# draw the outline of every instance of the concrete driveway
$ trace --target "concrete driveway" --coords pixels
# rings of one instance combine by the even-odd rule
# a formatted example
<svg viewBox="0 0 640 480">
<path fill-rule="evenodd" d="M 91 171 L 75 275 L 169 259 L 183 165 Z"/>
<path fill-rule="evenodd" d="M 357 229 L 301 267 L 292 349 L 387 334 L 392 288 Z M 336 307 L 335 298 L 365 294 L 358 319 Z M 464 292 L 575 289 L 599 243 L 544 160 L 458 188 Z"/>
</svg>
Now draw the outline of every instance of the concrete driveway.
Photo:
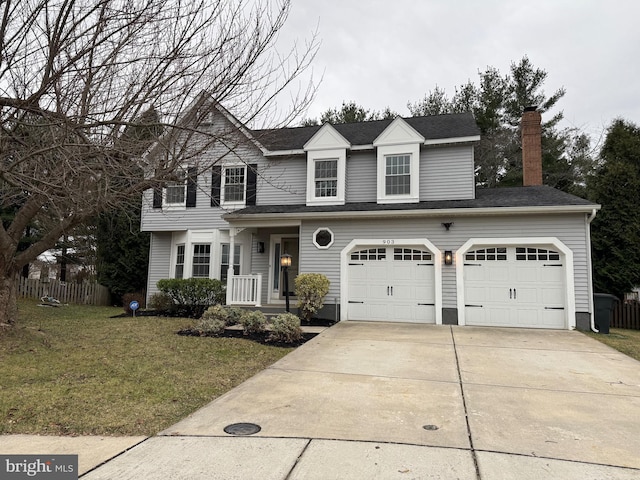
<svg viewBox="0 0 640 480">
<path fill-rule="evenodd" d="M 179 423 L 85 475 L 83 479 L 167 478 L 178 479 L 222 478 L 301 479 L 359 478 L 406 479 L 460 478 L 465 479 L 640 479 L 640 363 L 577 332 L 353 322 L 345 322 L 334 326 L 268 368 Z M 243 422 L 259 425 L 262 430 L 251 436 L 226 435 L 225 426 Z"/>
</svg>

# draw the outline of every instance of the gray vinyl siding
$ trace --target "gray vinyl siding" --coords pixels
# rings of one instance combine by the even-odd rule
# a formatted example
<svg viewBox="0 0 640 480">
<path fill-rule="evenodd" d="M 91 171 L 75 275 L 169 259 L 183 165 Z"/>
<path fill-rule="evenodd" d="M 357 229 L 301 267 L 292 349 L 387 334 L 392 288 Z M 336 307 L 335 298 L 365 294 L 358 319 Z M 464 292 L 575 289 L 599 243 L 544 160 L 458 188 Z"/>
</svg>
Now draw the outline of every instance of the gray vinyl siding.
<svg viewBox="0 0 640 480">
<path fill-rule="evenodd" d="M 346 157 L 346 170 L 345 199 L 347 203 L 366 202 L 377 202 L 377 160 L 375 151 L 369 151 L 365 152 L 353 152 Z"/>
<path fill-rule="evenodd" d="M 306 158 L 302 156 L 277 160 L 269 159 L 266 163 L 262 162 L 263 166 L 259 172 L 257 188 L 257 205 L 294 205 L 306 203 Z"/>
<path fill-rule="evenodd" d="M 496 238 L 496 244 L 500 244 L 500 238 L 513 237 L 556 237 L 568 246 L 574 253 L 574 267 L 576 312 L 589 312 L 586 243 L 584 233 L 585 216 L 580 214 L 568 215 L 481 217 L 461 217 L 442 219 L 399 219 L 357 220 L 353 219 L 322 221 L 305 221 L 300 228 L 300 273 L 315 272 L 326 274 L 331 283 L 327 303 L 333 303 L 333 297 L 339 298 L 340 286 L 340 251 L 355 238 L 397 239 L 402 238 L 426 238 L 442 251 L 451 249 L 454 253 L 470 238 Z M 443 308 L 457 308 L 456 272 L 455 265 L 443 266 Z M 334 244 L 328 250 L 319 250 L 312 243 L 313 232 L 320 227 L 328 227 L 334 232 Z M 450 231 L 446 231 L 441 221 L 453 221 Z"/>
<path fill-rule="evenodd" d="M 153 232 L 150 238 L 150 248 L 147 293 L 147 300 L 152 295 L 158 291 L 156 285 L 157 281 L 164 278 L 168 278 L 170 274 L 170 268 L 171 248 L 172 234 L 169 232 Z"/>
<path fill-rule="evenodd" d="M 421 151 L 420 160 L 420 201 L 440 200 L 474 199 L 475 190 L 473 146 L 461 146 L 463 147 L 426 148 Z"/>
</svg>

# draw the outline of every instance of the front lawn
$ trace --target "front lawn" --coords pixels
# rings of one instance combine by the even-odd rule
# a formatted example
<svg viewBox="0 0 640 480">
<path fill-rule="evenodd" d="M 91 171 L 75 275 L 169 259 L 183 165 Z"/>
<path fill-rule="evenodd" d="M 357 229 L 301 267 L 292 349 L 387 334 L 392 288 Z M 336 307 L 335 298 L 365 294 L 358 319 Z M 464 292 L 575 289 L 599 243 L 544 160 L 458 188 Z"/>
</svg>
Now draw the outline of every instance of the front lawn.
<svg viewBox="0 0 640 480">
<path fill-rule="evenodd" d="M 599 341 L 635 359 L 640 361 L 640 330 L 633 330 L 612 328 L 610 330 L 610 334 L 598 334 L 591 332 L 585 332 L 586 334 Z"/>
<path fill-rule="evenodd" d="M 0 359 L 2 371 L 0 378 L 0 434 L 23 433 L 53 435 L 152 435 L 178 421 L 284 356 L 292 349 L 263 345 L 244 339 L 179 336 L 176 332 L 192 325 L 194 320 L 158 317 L 109 318 L 122 312 L 120 308 L 79 306 L 39 307 L 33 300 L 21 300 L 19 304 L 20 318 L 19 327 L 0 337 Z"/>
</svg>

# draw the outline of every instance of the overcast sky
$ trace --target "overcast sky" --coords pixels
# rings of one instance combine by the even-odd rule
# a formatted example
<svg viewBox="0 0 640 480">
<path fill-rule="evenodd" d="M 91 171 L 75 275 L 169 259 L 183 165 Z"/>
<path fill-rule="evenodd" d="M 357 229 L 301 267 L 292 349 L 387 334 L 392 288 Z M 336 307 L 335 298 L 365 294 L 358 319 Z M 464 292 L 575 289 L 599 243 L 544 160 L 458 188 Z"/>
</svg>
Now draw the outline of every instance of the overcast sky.
<svg viewBox="0 0 640 480">
<path fill-rule="evenodd" d="M 316 118 L 324 111 L 352 100 L 368 109 L 381 110 L 388 106 L 401 115 L 408 116 L 407 101 L 418 101 L 438 84 L 451 97 L 455 87 L 470 80 L 477 84 L 478 71 L 490 66 L 496 67 L 503 75 L 508 73 L 510 64 L 527 55 L 534 65 L 549 72 L 544 90 L 548 95 L 563 85 L 567 93 L 557 106 L 565 115 L 565 126 L 575 126 L 596 137 L 618 116 L 640 125 L 640 0 L 526 0 L 295 0 L 280 40 L 305 39 L 317 27 L 322 44 L 313 64 L 314 76 L 323 78 L 307 116 Z"/>
</svg>

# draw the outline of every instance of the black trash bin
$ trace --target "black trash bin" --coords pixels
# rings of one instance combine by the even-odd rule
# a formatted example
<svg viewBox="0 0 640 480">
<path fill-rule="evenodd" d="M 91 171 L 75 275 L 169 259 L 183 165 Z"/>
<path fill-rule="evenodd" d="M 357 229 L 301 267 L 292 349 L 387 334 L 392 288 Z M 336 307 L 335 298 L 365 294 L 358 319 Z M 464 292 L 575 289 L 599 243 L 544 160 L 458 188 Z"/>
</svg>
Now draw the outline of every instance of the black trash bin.
<svg viewBox="0 0 640 480">
<path fill-rule="evenodd" d="M 609 334 L 611 319 L 615 305 L 620 300 L 615 296 L 610 294 L 594 293 L 595 319 L 596 329 L 598 329 L 601 334 Z"/>
</svg>

